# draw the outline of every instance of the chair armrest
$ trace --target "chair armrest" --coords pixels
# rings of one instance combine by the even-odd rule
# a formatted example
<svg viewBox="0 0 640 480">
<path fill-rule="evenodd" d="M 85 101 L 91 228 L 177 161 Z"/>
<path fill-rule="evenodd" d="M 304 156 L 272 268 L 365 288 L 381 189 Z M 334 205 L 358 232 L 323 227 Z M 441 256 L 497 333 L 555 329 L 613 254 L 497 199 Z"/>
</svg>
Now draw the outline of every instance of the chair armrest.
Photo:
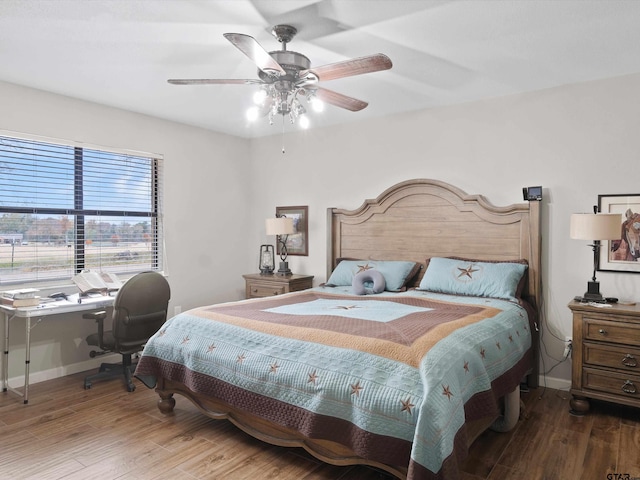
<svg viewBox="0 0 640 480">
<path fill-rule="evenodd" d="M 107 350 L 104 344 L 104 321 L 106 318 L 106 311 L 103 310 L 99 311 L 83 314 L 83 319 L 94 319 L 98 324 L 98 345 L 101 350 Z"/>
<path fill-rule="evenodd" d="M 93 312 L 87 313 L 85 313 L 81 316 L 85 319 L 93 319 L 97 321 L 104 320 L 106 317 L 106 311 L 102 310 L 100 311 Z"/>
</svg>

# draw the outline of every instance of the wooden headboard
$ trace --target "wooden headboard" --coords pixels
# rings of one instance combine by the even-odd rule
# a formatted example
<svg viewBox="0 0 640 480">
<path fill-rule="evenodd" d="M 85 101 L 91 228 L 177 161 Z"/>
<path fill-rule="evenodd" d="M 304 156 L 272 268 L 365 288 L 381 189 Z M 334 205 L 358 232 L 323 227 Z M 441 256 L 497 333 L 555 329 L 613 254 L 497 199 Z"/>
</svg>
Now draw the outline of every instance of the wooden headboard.
<svg viewBox="0 0 640 480">
<path fill-rule="evenodd" d="M 500 207 L 496 207 L 481 195 L 469 195 L 456 187 L 440 181 L 427 179 L 407 180 L 391 187 L 374 199 L 365 201 L 359 208 L 352 210 L 332 208 L 328 209 L 328 244 L 327 279 L 335 266 L 338 258 L 381 260 L 410 260 L 425 263 L 428 258 L 454 256 L 483 260 L 511 260 L 526 259 L 529 264 L 527 284 L 523 295 L 536 308 L 540 308 L 541 293 L 540 282 L 540 202 L 531 202 Z M 417 281 L 424 273 L 424 267 Z"/>
</svg>

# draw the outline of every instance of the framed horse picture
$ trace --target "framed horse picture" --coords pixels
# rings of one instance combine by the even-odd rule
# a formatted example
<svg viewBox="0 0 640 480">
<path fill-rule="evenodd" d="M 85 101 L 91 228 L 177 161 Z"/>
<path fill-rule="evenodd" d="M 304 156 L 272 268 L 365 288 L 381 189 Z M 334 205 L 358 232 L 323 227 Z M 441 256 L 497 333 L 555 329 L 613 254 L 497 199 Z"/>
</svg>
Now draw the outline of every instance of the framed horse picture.
<svg viewBox="0 0 640 480">
<path fill-rule="evenodd" d="M 606 195 L 598 195 L 598 208 L 601 213 L 616 213 L 621 215 L 621 221 L 620 240 L 603 241 L 598 260 L 597 271 L 611 271 L 627 273 L 640 273 L 640 194 L 608 194 Z"/>
</svg>

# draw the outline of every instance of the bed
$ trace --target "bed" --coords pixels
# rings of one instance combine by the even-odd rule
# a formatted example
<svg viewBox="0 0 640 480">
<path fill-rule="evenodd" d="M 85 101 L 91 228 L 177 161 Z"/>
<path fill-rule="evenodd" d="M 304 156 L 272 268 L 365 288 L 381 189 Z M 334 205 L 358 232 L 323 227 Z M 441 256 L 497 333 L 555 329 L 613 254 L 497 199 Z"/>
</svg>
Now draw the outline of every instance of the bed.
<svg viewBox="0 0 640 480">
<path fill-rule="evenodd" d="M 459 466 L 473 440 L 485 429 L 510 430 L 518 417 L 520 383 L 526 378 L 530 386 L 537 386 L 538 366 L 536 311 L 540 304 L 540 238 L 538 201 L 496 208 L 481 195 L 468 195 L 456 187 L 437 180 L 419 179 L 398 183 L 355 210 L 327 209 L 327 282 L 307 291 L 200 307 L 173 317 L 147 344 L 136 369 L 136 376 L 159 394 L 159 408 L 164 414 L 174 411 L 176 393 L 190 399 L 206 416 L 229 420 L 249 434 L 270 444 L 302 447 L 320 460 L 337 465 L 362 464 L 379 468 L 399 478 L 414 480 L 459 478 Z"/>
</svg>

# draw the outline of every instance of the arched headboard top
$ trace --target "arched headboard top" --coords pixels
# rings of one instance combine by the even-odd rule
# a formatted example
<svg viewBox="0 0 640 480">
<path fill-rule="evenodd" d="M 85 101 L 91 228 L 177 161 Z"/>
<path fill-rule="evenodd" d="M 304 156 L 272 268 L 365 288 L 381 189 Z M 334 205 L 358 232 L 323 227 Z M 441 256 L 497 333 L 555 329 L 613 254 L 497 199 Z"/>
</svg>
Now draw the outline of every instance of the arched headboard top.
<svg viewBox="0 0 640 480">
<path fill-rule="evenodd" d="M 431 257 L 459 257 L 489 261 L 519 260 L 524 258 L 529 263 L 528 280 L 523 295 L 536 307 L 540 307 L 540 213 L 539 202 L 530 202 L 505 206 L 495 206 L 482 195 L 470 195 L 456 187 L 441 181 L 429 179 L 414 179 L 399 183 L 387 189 L 374 199 L 365 200 L 359 208 L 352 210 L 333 208 L 328 209 L 328 242 L 327 279 L 340 258 L 379 260 L 410 260 L 425 263 Z"/>
</svg>

